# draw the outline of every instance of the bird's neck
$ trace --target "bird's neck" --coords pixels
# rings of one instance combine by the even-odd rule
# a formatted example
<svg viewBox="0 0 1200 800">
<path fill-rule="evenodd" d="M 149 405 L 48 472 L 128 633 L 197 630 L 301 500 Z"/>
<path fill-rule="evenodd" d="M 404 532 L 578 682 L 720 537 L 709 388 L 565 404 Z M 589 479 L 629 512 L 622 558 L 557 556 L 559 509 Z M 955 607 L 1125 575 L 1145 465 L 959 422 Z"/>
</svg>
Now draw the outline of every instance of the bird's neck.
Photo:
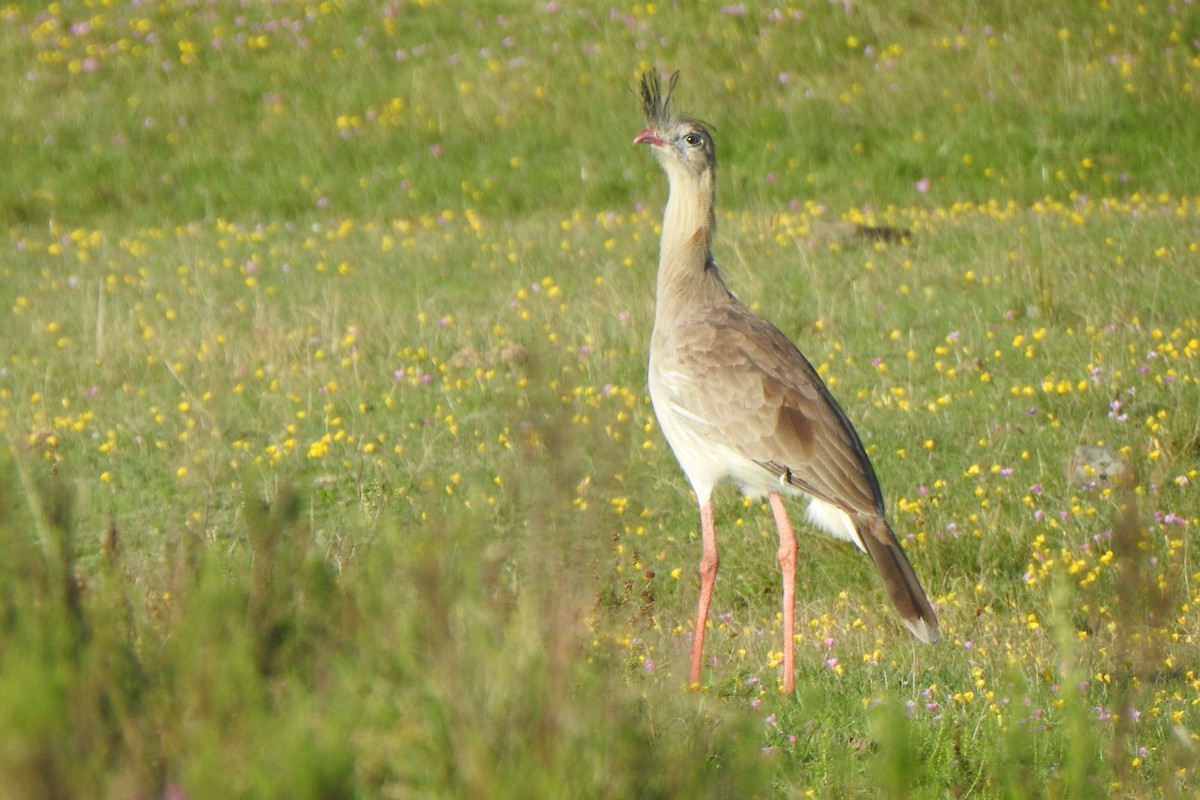
<svg viewBox="0 0 1200 800">
<path fill-rule="evenodd" d="M 711 168 L 697 175 L 681 169 L 669 171 L 669 197 L 664 215 L 660 245 L 660 257 L 657 281 L 658 306 L 660 310 L 674 298 L 688 296 L 698 291 L 702 285 L 715 280 L 720 284 L 720 278 L 711 254 L 711 246 L 715 225 L 715 177 Z"/>
</svg>

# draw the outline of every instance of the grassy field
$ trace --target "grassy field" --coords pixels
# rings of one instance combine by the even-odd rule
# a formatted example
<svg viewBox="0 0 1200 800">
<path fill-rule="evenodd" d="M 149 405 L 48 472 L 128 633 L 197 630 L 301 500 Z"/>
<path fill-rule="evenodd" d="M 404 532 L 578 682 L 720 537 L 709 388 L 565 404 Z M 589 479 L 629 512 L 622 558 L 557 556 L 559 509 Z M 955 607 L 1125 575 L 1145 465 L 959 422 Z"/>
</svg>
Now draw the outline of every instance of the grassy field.
<svg viewBox="0 0 1200 800">
<path fill-rule="evenodd" d="M 0 8 L 0 441 L 0 796 L 30 798 L 820 797 L 1187 798 L 1198 790 L 1200 749 L 1200 298 L 1200 12 L 1192 2 L 807 3 L 792 7 L 718 3 L 156 2 L 89 1 Z M 801 344 L 859 428 L 878 471 L 893 522 L 940 613 L 943 642 L 921 647 L 900 626 L 865 557 L 844 543 L 802 534 L 795 697 L 780 694 L 779 587 L 770 510 L 725 491 L 716 511 L 722 555 L 701 688 L 685 687 L 700 552 L 695 502 L 654 421 L 644 383 L 664 176 L 632 139 L 642 125 L 633 88 L 643 70 L 683 71 L 677 103 L 714 125 L 721 165 L 716 253 L 732 288 Z M 1137 477 L 1126 490 L 1069 486 L 1063 464 L 1080 444 L 1117 447 Z M 844 221 L 910 229 L 907 243 L 872 243 L 841 234 Z"/>
</svg>

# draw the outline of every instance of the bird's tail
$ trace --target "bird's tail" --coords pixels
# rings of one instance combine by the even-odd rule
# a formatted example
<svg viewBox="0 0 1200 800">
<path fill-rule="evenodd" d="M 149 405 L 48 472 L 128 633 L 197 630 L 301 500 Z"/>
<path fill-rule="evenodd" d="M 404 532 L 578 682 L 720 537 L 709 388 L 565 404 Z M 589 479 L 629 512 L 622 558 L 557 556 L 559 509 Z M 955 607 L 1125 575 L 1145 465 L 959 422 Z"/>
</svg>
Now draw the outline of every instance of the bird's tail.
<svg viewBox="0 0 1200 800">
<path fill-rule="evenodd" d="M 860 516 L 855 518 L 855 526 L 863 545 L 882 577 L 888 594 L 906 626 L 919 640 L 932 644 L 939 640 L 939 627 L 936 617 L 923 588 L 898 541 L 884 518 Z"/>
</svg>

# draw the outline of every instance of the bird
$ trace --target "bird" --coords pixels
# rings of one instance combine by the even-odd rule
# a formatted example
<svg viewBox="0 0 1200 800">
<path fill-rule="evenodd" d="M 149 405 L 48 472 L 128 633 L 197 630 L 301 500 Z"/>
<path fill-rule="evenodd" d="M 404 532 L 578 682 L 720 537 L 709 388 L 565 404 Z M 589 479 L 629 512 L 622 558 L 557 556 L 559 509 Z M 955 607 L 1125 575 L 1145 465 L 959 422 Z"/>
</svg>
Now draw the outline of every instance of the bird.
<svg viewBox="0 0 1200 800">
<path fill-rule="evenodd" d="M 668 178 L 668 196 L 662 221 L 653 324 L 649 349 L 648 388 L 656 419 L 698 500 L 701 530 L 700 591 L 691 655 L 689 685 L 699 687 L 707 617 L 719 564 L 712 495 L 717 484 L 731 479 L 748 498 L 767 498 L 779 535 L 778 559 L 782 573 L 783 673 L 780 690 L 791 694 L 795 689 L 794 632 L 797 540 L 782 497 L 807 496 L 807 520 L 828 534 L 853 543 L 871 558 L 903 623 L 916 638 L 931 645 L 939 639 L 938 620 L 922 586 L 888 522 L 881 487 L 858 433 L 810 362 L 783 332 L 745 305 L 727 288 L 714 257 L 716 151 L 710 128 L 693 116 L 676 113 L 671 103 L 680 73 L 673 73 L 664 92 L 657 72 L 643 74 L 639 91 L 647 126 L 634 137 L 633 144 L 648 146 Z"/>
</svg>

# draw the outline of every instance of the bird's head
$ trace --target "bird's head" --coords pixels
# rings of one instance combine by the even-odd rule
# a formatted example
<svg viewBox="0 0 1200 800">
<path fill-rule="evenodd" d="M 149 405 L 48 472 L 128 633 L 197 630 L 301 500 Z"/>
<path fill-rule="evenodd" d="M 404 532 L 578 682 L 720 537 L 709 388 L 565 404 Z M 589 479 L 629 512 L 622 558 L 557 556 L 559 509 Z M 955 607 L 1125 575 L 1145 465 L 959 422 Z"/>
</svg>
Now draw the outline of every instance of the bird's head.
<svg viewBox="0 0 1200 800">
<path fill-rule="evenodd" d="M 634 144 L 648 144 L 663 167 L 669 171 L 675 167 L 683 167 L 695 175 L 712 169 L 715 163 L 715 147 L 711 134 L 703 123 L 690 116 L 673 114 L 671 107 L 672 94 L 678 81 L 679 73 L 675 72 L 671 77 L 664 96 L 657 73 L 649 73 L 643 76 L 641 83 L 641 94 L 643 109 L 648 126 L 635 137 Z"/>
</svg>

